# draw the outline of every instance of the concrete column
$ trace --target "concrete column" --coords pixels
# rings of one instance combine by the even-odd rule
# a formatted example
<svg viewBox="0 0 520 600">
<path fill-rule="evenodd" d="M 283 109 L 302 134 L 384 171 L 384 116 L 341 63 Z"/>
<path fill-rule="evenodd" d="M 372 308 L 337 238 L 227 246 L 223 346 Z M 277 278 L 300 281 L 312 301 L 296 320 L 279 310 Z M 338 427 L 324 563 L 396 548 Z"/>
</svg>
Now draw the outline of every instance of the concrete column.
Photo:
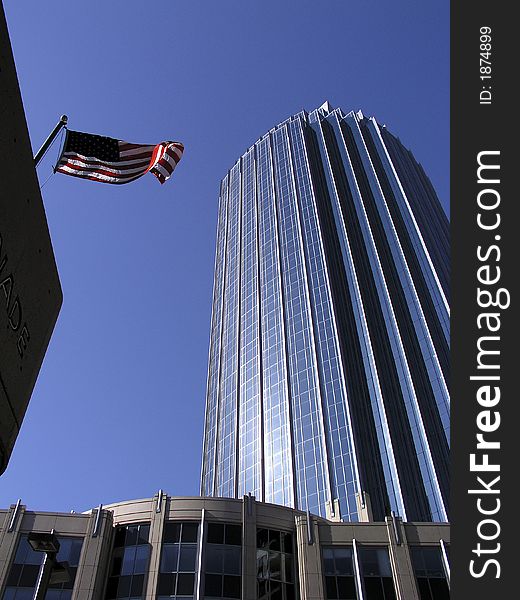
<svg viewBox="0 0 520 600">
<path fill-rule="evenodd" d="M 153 497 L 150 510 L 150 535 L 149 540 L 151 547 L 151 552 L 148 576 L 146 584 L 146 592 L 145 596 L 146 600 L 153 600 L 155 599 L 159 573 L 164 524 L 167 515 L 169 511 L 169 497 L 161 491 Z"/>
<path fill-rule="evenodd" d="M 11 505 L 8 511 L 2 511 L 0 514 L 0 596 L 3 592 L 5 584 L 14 555 L 16 551 L 20 527 L 26 506 L 19 503 Z"/>
<path fill-rule="evenodd" d="M 393 572 L 397 598 L 399 600 L 419 600 L 419 596 L 418 592 L 405 531 L 400 518 L 394 516 L 385 518 L 386 523 L 389 547 L 390 560 Z"/>
<path fill-rule="evenodd" d="M 257 597 L 256 581 L 257 571 L 257 530 L 256 501 L 254 496 L 247 495 L 243 497 L 242 518 L 242 600 L 248 600 Z"/>
<path fill-rule="evenodd" d="M 358 518 L 359 522 L 374 522 L 373 516 L 369 494 L 363 490 L 362 495 L 356 492 L 356 502 L 358 513 Z"/>
<path fill-rule="evenodd" d="M 341 513 L 339 501 L 336 497 L 332 502 L 326 501 L 325 508 L 326 506 L 326 518 L 331 521 L 336 522 L 342 522 Z"/>
<path fill-rule="evenodd" d="M 72 598 L 76 600 L 96 600 L 103 597 L 109 560 L 113 541 L 113 521 L 112 512 L 100 508 L 92 510 L 83 542 Z"/>
<path fill-rule="evenodd" d="M 298 572 L 300 596 L 300 600 L 324 600 L 325 597 L 324 590 L 321 555 L 319 539 L 319 529 L 314 519 L 310 515 L 310 523 L 308 527 L 307 515 L 295 515 Z"/>
</svg>

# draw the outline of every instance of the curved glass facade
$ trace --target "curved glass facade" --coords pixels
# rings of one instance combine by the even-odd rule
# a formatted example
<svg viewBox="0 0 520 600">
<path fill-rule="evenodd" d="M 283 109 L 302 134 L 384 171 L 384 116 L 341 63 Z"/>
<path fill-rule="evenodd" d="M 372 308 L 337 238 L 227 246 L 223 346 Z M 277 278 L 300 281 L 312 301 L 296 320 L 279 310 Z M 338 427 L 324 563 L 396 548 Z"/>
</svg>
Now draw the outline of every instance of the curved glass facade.
<svg viewBox="0 0 520 600">
<path fill-rule="evenodd" d="M 201 491 L 204 496 L 241 497 L 249 492 L 259 499 L 345 520 L 381 520 L 392 511 L 410 521 L 448 521 L 449 475 L 449 224 L 426 174 L 410 153 L 388 130 L 359 112 L 347 114 L 326 104 L 311 113 L 301 112 L 266 133 L 235 164 L 221 183 Z"/>
</svg>

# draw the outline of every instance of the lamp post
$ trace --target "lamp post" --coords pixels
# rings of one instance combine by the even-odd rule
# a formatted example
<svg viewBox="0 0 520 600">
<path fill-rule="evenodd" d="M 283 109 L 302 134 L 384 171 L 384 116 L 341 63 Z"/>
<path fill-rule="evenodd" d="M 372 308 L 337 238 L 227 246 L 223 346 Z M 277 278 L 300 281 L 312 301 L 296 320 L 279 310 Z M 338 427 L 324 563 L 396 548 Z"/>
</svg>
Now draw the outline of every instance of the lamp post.
<svg viewBox="0 0 520 600">
<path fill-rule="evenodd" d="M 50 583 L 62 583 L 70 580 L 70 574 L 68 571 L 68 563 L 64 562 L 58 562 L 56 559 L 60 547 L 60 543 L 52 529 L 50 533 L 38 532 L 31 532 L 28 536 L 28 541 L 33 550 L 39 552 L 44 552 L 45 556 L 39 572 L 35 590 L 32 600 L 44 600 Z"/>
</svg>

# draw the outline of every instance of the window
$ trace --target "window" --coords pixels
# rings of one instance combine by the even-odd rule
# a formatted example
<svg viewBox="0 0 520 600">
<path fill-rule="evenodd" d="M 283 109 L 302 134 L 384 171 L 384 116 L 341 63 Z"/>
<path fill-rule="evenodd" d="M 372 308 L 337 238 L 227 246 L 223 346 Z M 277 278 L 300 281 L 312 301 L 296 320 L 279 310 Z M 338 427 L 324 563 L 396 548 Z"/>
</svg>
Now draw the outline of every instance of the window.
<svg viewBox="0 0 520 600">
<path fill-rule="evenodd" d="M 204 563 L 205 576 L 204 581 L 204 599 L 211 599 L 215 598 L 228 600 L 241 598 L 241 563 L 242 541 L 242 529 L 241 525 L 217 523 L 208 523 L 207 530 Z"/>
<path fill-rule="evenodd" d="M 167 600 L 179 599 L 188 600 L 193 598 L 195 583 L 195 576 L 197 564 L 197 544 L 199 528 L 199 523 L 166 522 L 164 526 L 162 550 L 157 590 L 157 600 Z"/>
<path fill-rule="evenodd" d="M 150 547 L 149 540 L 150 527 L 149 523 L 144 523 L 117 527 L 115 533 L 114 544 L 105 599 L 109 600 L 118 599 L 130 599 L 134 600 L 143 598 L 145 591 L 145 584 L 150 556 Z"/>
<path fill-rule="evenodd" d="M 396 597 L 389 556 L 387 547 L 381 548 L 366 546 L 360 546 L 358 552 L 361 575 L 363 579 L 364 593 L 366 600 L 395 600 Z"/>
<path fill-rule="evenodd" d="M 7 579 L 3 600 L 32 600 L 41 564 L 45 556 L 44 552 L 37 552 L 32 549 L 28 542 L 27 536 L 23 534 L 20 538 L 14 560 Z M 50 584 L 45 600 L 70 600 L 71 598 L 82 546 L 84 538 L 75 538 L 59 537 L 60 549 L 57 555 L 57 562 L 68 562 L 69 566 L 70 579 L 68 583 Z"/>
<path fill-rule="evenodd" d="M 292 534 L 279 531 L 264 529 L 258 529 L 257 534 L 257 600 L 295 600 L 293 550 L 293 541 Z"/>
<path fill-rule="evenodd" d="M 413 567 L 416 578 L 419 595 L 421 600 L 448 600 L 450 596 L 449 590 L 442 562 L 441 551 L 440 547 L 417 547 L 410 548 Z"/>
<path fill-rule="evenodd" d="M 349 547 L 322 547 L 323 570 L 325 581 L 325 590 L 327 600 L 356 600 L 357 596 L 354 575 L 353 559 L 352 556 L 353 550 Z"/>
</svg>

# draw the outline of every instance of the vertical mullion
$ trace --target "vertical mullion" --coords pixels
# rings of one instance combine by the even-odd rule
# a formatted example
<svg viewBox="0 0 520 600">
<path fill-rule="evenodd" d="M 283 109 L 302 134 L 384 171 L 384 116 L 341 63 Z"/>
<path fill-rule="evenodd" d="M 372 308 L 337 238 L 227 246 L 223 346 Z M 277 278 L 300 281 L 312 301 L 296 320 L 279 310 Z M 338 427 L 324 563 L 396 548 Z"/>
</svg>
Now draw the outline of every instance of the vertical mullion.
<svg viewBox="0 0 520 600">
<path fill-rule="evenodd" d="M 283 354 L 283 360 L 286 376 L 286 384 L 285 403 L 287 428 L 288 432 L 287 448 L 289 449 L 291 458 L 290 463 L 291 467 L 290 472 L 292 479 L 292 494 L 293 498 L 292 507 L 298 507 L 297 479 L 294 452 L 294 430 L 293 416 L 291 408 L 292 398 L 290 369 L 287 349 L 288 345 L 287 338 L 287 328 L 286 324 L 287 320 L 284 287 L 283 283 L 282 252 L 280 238 L 280 232 L 277 183 L 275 173 L 272 135 L 270 133 L 268 141 L 271 175 L 272 189 L 273 217 L 275 222 L 276 246 L 276 256 L 278 263 L 278 280 L 280 292 L 280 302 Z"/>
<path fill-rule="evenodd" d="M 320 428 L 323 457 L 323 472 L 325 476 L 325 483 L 327 487 L 325 491 L 325 497 L 328 497 L 332 513 L 334 510 L 333 497 L 331 481 L 329 455 L 329 443 L 327 438 L 323 412 L 323 399 L 320 373 L 318 367 L 318 360 L 317 356 L 315 335 L 316 325 L 310 297 L 307 253 L 304 242 L 303 228 L 299 195 L 296 188 L 293 159 L 293 154 L 287 125 L 284 129 L 286 139 L 288 154 L 288 161 L 292 191 L 294 198 L 294 205 L 297 218 L 297 224 L 298 238 L 302 260 L 303 276 L 304 281 L 303 286 L 305 291 L 306 307 L 310 326 L 309 328 L 314 376 L 316 385 L 316 406 L 318 411 Z"/>
<path fill-rule="evenodd" d="M 238 283 L 237 287 L 236 316 L 236 357 L 235 422 L 234 480 L 233 485 L 234 489 L 234 498 L 238 497 L 239 461 L 240 443 L 240 406 L 241 398 L 240 381 L 241 359 L 241 326 L 242 270 L 243 255 L 242 232 L 243 227 L 242 220 L 243 196 L 244 191 L 243 178 L 243 157 L 241 157 L 239 163 L 239 169 L 240 185 L 238 203 L 238 230 L 237 234 L 238 244 L 238 249 L 237 256 L 239 257 L 236 276 Z"/>
</svg>

